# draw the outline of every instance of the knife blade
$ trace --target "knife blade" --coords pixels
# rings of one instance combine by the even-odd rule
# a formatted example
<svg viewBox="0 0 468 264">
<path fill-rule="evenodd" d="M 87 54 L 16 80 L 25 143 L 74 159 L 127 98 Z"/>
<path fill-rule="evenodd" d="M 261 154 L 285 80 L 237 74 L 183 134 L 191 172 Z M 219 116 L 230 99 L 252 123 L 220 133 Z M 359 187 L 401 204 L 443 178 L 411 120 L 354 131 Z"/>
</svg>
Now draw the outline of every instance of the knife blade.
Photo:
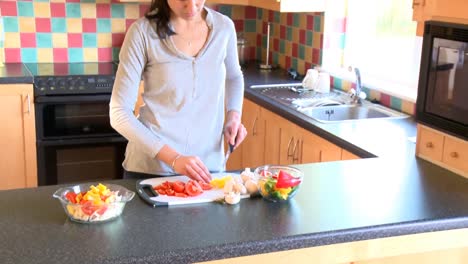
<svg viewBox="0 0 468 264">
<path fill-rule="evenodd" d="M 229 142 L 229 147 L 225 155 L 224 164 L 223 162 L 223 167 L 225 170 L 226 165 L 230 155 L 233 151 L 234 149 L 234 145 L 230 143 Z"/>
</svg>

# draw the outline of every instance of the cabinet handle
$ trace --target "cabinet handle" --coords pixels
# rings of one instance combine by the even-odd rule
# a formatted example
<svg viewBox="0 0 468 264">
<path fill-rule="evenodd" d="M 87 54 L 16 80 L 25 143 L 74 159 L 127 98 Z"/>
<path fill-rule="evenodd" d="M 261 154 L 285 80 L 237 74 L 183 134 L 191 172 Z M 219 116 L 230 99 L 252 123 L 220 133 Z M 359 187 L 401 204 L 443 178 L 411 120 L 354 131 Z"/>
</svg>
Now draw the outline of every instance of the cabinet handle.
<svg viewBox="0 0 468 264">
<path fill-rule="evenodd" d="M 253 136 L 257 135 L 256 125 L 258 118 L 257 116 L 254 120 L 252 128 L 252 134 Z"/>
<path fill-rule="evenodd" d="M 454 158 L 458 158 L 458 156 L 459 156 L 457 152 L 451 152 L 450 155 L 450 157 Z"/>
<path fill-rule="evenodd" d="M 291 143 L 294 141 L 294 137 L 291 137 L 288 143 L 287 152 L 287 158 L 292 157 L 293 157 L 294 153 L 293 151 L 291 155 L 290 152 L 291 154 L 290 148 L 291 150 Z M 293 150 L 294 152 L 294 149 Z"/>
<path fill-rule="evenodd" d="M 427 148 L 433 148 L 434 146 L 432 142 L 427 142 L 426 145 Z"/>
<path fill-rule="evenodd" d="M 30 106 L 31 108 L 30 103 L 30 98 L 29 94 L 26 95 L 27 105 L 27 112 L 25 113 L 29 114 L 30 112 Z"/>
<path fill-rule="evenodd" d="M 293 162 L 298 162 L 299 160 L 299 146 L 300 142 L 301 141 L 297 140 L 295 146 L 294 144 L 293 153 Z"/>
<path fill-rule="evenodd" d="M 425 0 L 419 1 L 413 0 L 412 5 L 413 10 L 415 6 L 421 6 L 419 5 L 424 6 L 425 6 Z"/>
</svg>

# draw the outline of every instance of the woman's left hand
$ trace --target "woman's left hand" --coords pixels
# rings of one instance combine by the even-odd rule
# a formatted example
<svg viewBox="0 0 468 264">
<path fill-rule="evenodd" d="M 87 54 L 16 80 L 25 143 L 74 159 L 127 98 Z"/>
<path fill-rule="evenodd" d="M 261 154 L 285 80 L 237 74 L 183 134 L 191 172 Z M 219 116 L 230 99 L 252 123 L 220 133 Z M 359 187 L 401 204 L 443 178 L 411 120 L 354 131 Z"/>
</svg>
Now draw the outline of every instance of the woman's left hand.
<svg viewBox="0 0 468 264">
<path fill-rule="evenodd" d="M 224 128 L 224 140 L 230 144 L 234 145 L 234 148 L 237 148 L 240 144 L 245 138 L 247 134 L 247 131 L 245 127 L 241 122 L 240 114 L 238 112 L 234 111 L 229 111 L 227 115 L 226 122 Z"/>
</svg>

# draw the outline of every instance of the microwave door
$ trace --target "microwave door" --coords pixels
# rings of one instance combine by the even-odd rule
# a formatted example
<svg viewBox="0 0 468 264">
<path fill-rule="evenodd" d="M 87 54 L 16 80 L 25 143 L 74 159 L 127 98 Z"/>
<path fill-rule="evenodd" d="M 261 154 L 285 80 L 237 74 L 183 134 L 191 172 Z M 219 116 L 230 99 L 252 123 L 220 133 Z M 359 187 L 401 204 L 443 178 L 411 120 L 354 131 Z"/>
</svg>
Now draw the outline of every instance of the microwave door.
<svg viewBox="0 0 468 264">
<path fill-rule="evenodd" d="M 437 64 L 437 70 L 449 70 L 447 84 L 447 95 L 443 97 L 449 100 L 453 100 L 453 95 L 455 80 L 456 69 L 458 66 L 460 59 L 460 55 L 464 53 L 457 49 L 445 47 L 439 47 L 439 53 Z"/>
</svg>

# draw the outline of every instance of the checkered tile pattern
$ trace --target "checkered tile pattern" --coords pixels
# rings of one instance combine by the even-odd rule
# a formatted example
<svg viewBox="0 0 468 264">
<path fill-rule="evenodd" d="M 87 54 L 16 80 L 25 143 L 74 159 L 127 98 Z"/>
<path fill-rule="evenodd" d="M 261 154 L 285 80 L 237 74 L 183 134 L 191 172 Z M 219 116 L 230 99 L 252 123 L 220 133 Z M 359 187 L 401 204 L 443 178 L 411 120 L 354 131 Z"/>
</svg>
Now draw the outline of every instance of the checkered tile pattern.
<svg viewBox="0 0 468 264">
<path fill-rule="evenodd" d="M 28 1 L 0 1 L 0 8 L 4 24 L 5 46 L 5 62 L 73 62 L 96 61 L 113 61 L 118 60 L 118 54 L 127 29 L 135 20 L 144 15 L 149 5 L 134 3 L 121 3 L 115 0 L 32 0 Z"/>
</svg>

